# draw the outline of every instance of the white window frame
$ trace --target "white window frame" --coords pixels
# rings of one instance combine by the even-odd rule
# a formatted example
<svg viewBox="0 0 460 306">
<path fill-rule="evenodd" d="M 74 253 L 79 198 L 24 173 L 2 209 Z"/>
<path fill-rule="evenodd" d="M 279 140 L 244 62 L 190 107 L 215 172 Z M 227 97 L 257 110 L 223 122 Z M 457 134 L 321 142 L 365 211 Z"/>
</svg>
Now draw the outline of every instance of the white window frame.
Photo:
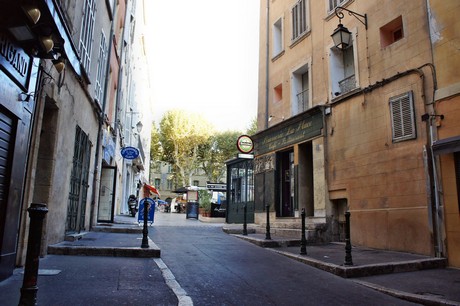
<svg viewBox="0 0 460 306">
<path fill-rule="evenodd" d="M 311 63 L 311 58 L 304 63 L 300 65 L 291 71 L 290 83 L 291 87 L 291 115 L 294 116 L 307 110 L 312 107 L 312 86 Z M 300 107 L 299 102 L 299 94 L 306 90 L 302 86 L 303 83 L 302 76 L 307 73 L 308 81 L 308 92 L 303 93 L 302 97 L 307 99 L 307 103 Z"/>
<path fill-rule="evenodd" d="M 310 28 L 309 7 L 309 0 L 300 0 L 291 8 L 291 25 L 292 31 L 291 42 L 293 43 L 298 40 L 302 37 L 308 32 Z"/>
<path fill-rule="evenodd" d="M 272 46 L 273 58 L 277 56 L 283 52 L 284 50 L 284 28 L 283 24 L 284 22 L 284 18 L 280 17 L 273 23 L 272 28 L 272 42 L 273 40 Z"/>
<path fill-rule="evenodd" d="M 91 58 L 93 37 L 95 19 L 96 9 L 96 0 L 84 0 L 83 15 L 80 32 L 79 51 L 83 68 L 85 69 L 88 76 L 90 75 Z"/>
<path fill-rule="evenodd" d="M 99 48 L 99 53 L 97 69 L 95 85 L 95 99 L 100 103 L 102 103 L 103 93 L 103 88 L 105 83 L 107 58 L 107 54 L 108 50 L 107 41 L 104 31 L 102 30 L 101 34 L 101 38 Z"/>
<path fill-rule="evenodd" d="M 330 98 L 332 100 L 339 96 L 347 93 L 357 88 L 360 86 L 359 79 L 358 54 L 358 50 L 356 37 L 357 28 L 353 28 L 351 31 L 352 35 L 352 41 L 349 48 L 353 48 L 353 54 L 354 76 L 354 88 L 343 93 L 340 87 L 340 82 L 346 79 L 345 76 L 345 69 L 343 59 L 343 51 L 339 49 L 332 44 L 328 46 L 329 50 L 328 50 L 330 62 L 329 61 L 330 69 L 330 82 L 329 86 Z"/>
<path fill-rule="evenodd" d="M 328 10 L 329 14 L 332 14 L 334 12 L 335 8 L 339 6 L 343 6 L 345 3 L 349 1 L 350 0 L 327 0 L 328 2 Z"/>
<path fill-rule="evenodd" d="M 398 96 L 392 97 L 389 100 L 390 113 L 391 117 L 392 134 L 392 138 L 393 142 L 398 142 L 411 139 L 415 139 L 417 135 L 416 136 L 415 117 L 415 112 L 413 96 L 413 92 L 411 91 L 405 93 Z"/>
</svg>

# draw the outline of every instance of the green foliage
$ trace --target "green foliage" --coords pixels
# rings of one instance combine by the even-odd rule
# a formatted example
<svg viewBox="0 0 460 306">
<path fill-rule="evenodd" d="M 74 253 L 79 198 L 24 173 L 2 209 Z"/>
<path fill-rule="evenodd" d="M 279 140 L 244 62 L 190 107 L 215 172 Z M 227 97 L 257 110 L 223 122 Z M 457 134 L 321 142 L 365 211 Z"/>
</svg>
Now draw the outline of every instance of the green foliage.
<svg viewBox="0 0 460 306">
<path fill-rule="evenodd" d="M 178 110 L 171 110 L 164 115 L 160 123 L 160 134 L 159 138 L 162 148 L 162 160 L 172 165 L 176 180 L 176 184 L 184 186 L 190 185 L 191 176 L 199 166 L 198 153 L 200 146 L 207 142 L 213 130 L 210 124 L 202 117 L 197 114 L 191 114 Z"/>
<path fill-rule="evenodd" d="M 256 134 L 257 130 L 257 119 L 255 116 L 251 122 L 246 132 L 247 135 L 251 136 L 255 134 Z"/>
<path fill-rule="evenodd" d="M 200 208 L 202 208 L 206 211 L 209 212 L 211 211 L 211 207 L 212 193 L 211 193 L 207 190 L 199 190 L 198 192 L 199 202 L 198 200 Z"/>
<path fill-rule="evenodd" d="M 236 144 L 237 140 L 241 133 L 236 131 L 228 131 L 224 132 L 218 133 L 210 137 L 208 143 L 200 147 L 200 153 L 201 167 L 204 171 L 211 182 L 218 182 L 222 181 L 226 172 L 226 166 L 225 161 L 235 157 L 238 153 Z"/>
<path fill-rule="evenodd" d="M 176 187 L 191 185 L 191 176 L 199 169 L 203 170 L 209 181 L 214 182 L 221 182 L 225 180 L 226 166 L 225 161 L 236 157 L 238 152 L 236 144 L 237 138 L 244 133 L 236 131 L 215 132 L 214 128 L 200 115 L 179 110 L 172 110 L 165 113 L 162 118 L 158 127 L 154 124 L 152 128 L 150 159 L 154 161 L 161 161 L 169 163 L 172 168 L 172 176 Z M 256 120 L 254 119 L 251 123 L 249 129 L 245 134 L 252 135 L 256 132 Z"/>
<path fill-rule="evenodd" d="M 157 161 L 162 159 L 163 148 L 162 147 L 160 141 L 160 132 L 158 128 L 156 127 L 155 122 L 152 122 L 151 134 L 150 159 L 150 160 Z"/>
</svg>

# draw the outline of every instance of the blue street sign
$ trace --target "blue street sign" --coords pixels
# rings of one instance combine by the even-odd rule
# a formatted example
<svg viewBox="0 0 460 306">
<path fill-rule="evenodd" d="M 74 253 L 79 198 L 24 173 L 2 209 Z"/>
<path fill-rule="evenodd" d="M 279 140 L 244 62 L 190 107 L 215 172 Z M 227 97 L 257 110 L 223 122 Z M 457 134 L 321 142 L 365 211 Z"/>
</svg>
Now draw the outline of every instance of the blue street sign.
<svg viewBox="0 0 460 306">
<path fill-rule="evenodd" d="M 125 147 L 121 149 L 121 155 L 126 159 L 136 159 L 139 155 L 139 151 L 137 148 L 133 147 Z"/>
</svg>

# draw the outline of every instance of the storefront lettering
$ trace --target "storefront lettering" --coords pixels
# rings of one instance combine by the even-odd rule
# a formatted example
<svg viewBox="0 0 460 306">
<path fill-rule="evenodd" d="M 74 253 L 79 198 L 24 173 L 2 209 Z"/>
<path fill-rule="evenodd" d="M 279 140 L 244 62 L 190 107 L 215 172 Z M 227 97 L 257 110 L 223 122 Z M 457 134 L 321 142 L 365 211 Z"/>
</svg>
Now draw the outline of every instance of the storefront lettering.
<svg viewBox="0 0 460 306">
<path fill-rule="evenodd" d="M 28 61 L 21 53 L 10 41 L 5 35 L 0 35 L 0 55 L 4 57 L 11 65 L 22 77 L 26 76 L 28 69 Z"/>
<path fill-rule="evenodd" d="M 280 129 L 273 131 L 267 130 L 265 134 L 257 138 L 256 143 L 256 154 L 263 154 L 271 151 L 275 151 L 281 148 L 300 142 L 304 141 L 321 134 L 323 125 L 323 115 L 321 111 L 317 111 L 307 118 L 300 120 Z"/>
</svg>

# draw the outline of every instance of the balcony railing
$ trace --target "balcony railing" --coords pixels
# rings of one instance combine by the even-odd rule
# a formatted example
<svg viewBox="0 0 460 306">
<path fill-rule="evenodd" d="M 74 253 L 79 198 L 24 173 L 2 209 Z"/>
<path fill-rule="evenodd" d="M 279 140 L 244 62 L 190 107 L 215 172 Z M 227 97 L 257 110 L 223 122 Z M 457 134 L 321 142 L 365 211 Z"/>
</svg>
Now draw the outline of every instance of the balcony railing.
<svg viewBox="0 0 460 306">
<path fill-rule="evenodd" d="M 307 89 L 297 94 L 297 107 L 298 105 L 297 113 L 300 113 L 305 111 L 308 109 L 309 101 L 309 90 Z"/>
<path fill-rule="evenodd" d="M 356 82 L 355 75 L 352 75 L 340 81 L 339 82 L 340 92 L 341 90 L 340 94 L 344 94 L 356 88 Z"/>
</svg>

